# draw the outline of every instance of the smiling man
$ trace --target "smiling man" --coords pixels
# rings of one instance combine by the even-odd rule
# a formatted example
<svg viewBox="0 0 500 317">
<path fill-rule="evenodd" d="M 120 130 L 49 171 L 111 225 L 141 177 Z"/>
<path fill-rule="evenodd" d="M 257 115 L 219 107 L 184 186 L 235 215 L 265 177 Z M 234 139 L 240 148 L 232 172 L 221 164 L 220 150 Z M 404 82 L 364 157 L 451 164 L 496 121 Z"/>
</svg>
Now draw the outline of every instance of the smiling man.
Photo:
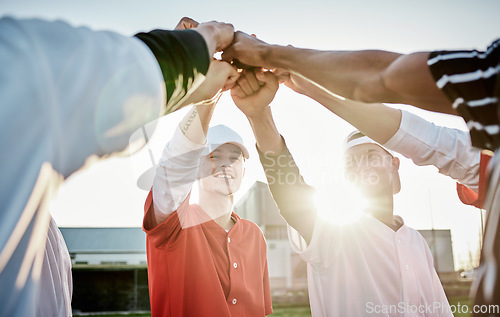
<svg viewBox="0 0 500 317">
<path fill-rule="evenodd" d="M 248 118 L 254 132 L 261 161 L 273 196 L 283 216 L 289 225 L 289 238 L 293 248 L 307 264 L 309 297 L 313 316 L 452 316 L 444 291 L 434 268 L 431 253 L 424 239 L 417 231 L 406 226 L 402 218 L 394 214 L 393 196 L 400 191 L 399 160 L 379 144 L 357 131 L 348 136 L 345 144 L 346 174 L 361 191 L 368 202 L 362 217 L 355 222 L 342 226 L 326 222 L 319 217 L 314 202 L 314 189 L 305 183 L 293 158 L 275 125 L 269 105 L 278 89 L 277 79 L 270 73 L 256 73 L 247 70 L 240 77 L 231 92 L 236 104 Z M 332 199 L 339 200 L 345 199 L 345 192 L 332 193 Z M 353 211 L 343 210 L 347 214 Z M 332 205 L 326 208 L 336 208 Z"/>
<path fill-rule="evenodd" d="M 146 202 L 143 228 L 147 235 L 148 274 L 152 316 L 219 316 L 264 316 L 272 313 L 265 239 L 259 227 L 253 223 L 241 218 L 233 212 L 233 195 L 240 187 L 244 173 L 244 160 L 250 156 L 239 135 L 226 126 L 220 125 L 207 129 L 218 97 L 214 97 L 210 105 L 194 106 L 181 122 L 172 139 L 165 147 L 154 181 L 152 190 Z M 237 73 L 228 63 L 215 61 L 210 67 L 205 85 L 209 85 L 215 81 L 214 76 L 227 81 L 226 88 L 234 84 Z M 192 187 L 198 179 L 199 204 L 190 204 L 189 200 Z"/>
</svg>

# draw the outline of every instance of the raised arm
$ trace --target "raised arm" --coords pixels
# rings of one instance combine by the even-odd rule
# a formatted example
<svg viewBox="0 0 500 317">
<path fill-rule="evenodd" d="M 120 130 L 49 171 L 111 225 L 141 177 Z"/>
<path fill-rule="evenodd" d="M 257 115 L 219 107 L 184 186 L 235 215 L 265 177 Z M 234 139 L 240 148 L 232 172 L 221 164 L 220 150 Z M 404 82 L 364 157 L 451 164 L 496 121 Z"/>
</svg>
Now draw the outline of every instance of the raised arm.
<svg viewBox="0 0 500 317">
<path fill-rule="evenodd" d="M 257 72 L 256 77 L 253 70 L 247 70 L 242 75 L 231 92 L 234 101 L 238 108 L 247 116 L 255 136 L 260 157 L 272 195 L 282 215 L 290 226 L 294 227 L 308 243 L 310 242 L 316 218 L 316 211 L 312 202 L 314 192 L 312 188 L 305 183 L 293 159 L 275 125 L 269 105 L 278 89 L 278 82 L 274 75 L 270 73 Z"/>
<path fill-rule="evenodd" d="M 206 136 L 215 105 L 218 100 L 218 96 L 222 90 L 231 88 L 238 76 L 234 67 L 225 62 L 213 61 L 207 75 L 207 79 L 197 91 L 203 98 L 211 100 L 207 104 L 194 106 L 181 121 L 171 141 L 165 146 L 153 184 L 153 201 L 155 220 L 155 225 L 165 221 L 171 213 L 175 211 L 188 196 L 197 177 L 200 157 L 206 142 Z"/>
<path fill-rule="evenodd" d="M 268 68 L 282 68 L 305 77 L 333 92 L 349 99 L 371 103 L 378 102 L 386 102 L 411 104 L 424 109 L 446 113 L 455 113 L 450 101 L 437 86 L 427 65 L 428 51 L 405 55 L 392 52 L 371 50 L 361 51 L 323 51 L 268 44 L 244 33 L 238 31 L 235 36 L 234 44 L 224 51 L 223 58 L 227 60 L 237 60 L 242 63 L 253 66 L 260 66 Z"/>
<path fill-rule="evenodd" d="M 440 173 L 452 178 L 472 189 L 477 191 L 479 180 L 480 150 L 472 146 L 468 132 L 436 125 L 411 113 L 390 107 L 379 103 L 369 104 L 347 100 L 342 100 L 332 96 L 303 78 L 281 72 L 280 77 L 286 85 L 297 92 L 308 96 L 317 101 L 329 110 L 345 120 L 369 137 L 390 149 L 400 153 L 418 165 L 432 165 L 437 167 Z"/>
</svg>

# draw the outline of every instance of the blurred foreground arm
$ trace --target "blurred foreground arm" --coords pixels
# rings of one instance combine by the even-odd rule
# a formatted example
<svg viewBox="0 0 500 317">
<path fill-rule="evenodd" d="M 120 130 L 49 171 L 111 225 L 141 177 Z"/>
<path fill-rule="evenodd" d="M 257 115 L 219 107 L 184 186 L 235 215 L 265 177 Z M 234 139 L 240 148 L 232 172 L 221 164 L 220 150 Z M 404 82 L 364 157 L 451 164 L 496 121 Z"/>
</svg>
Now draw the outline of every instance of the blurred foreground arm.
<svg viewBox="0 0 500 317">
<path fill-rule="evenodd" d="M 82 167 L 91 156 L 100 157 L 121 151 L 131 144 L 130 136 L 145 124 L 168 112 L 165 107 L 168 102 L 186 93 L 197 75 L 206 73 L 211 60 L 204 35 L 195 31 L 165 31 L 166 40 L 152 36 L 147 46 L 137 37 L 130 37 L 107 31 L 93 31 L 85 27 L 73 27 L 62 21 L 49 22 L 38 19 L 19 20 L 7 17 L 0 19 L 0 59 L 3 65 L 0 69 L 0 125 L 3 135 L 0 139 L 1 165 L 0 199 L 4 207 L 0 220 L 0 316 L 35 316 L 40 279 L 49 222 L 48 206 L 57 186 L 65 178 Z M 157 48 L 167 58 L 158 60 L 153 53 Z M 165 84 L 170 88 L 166 98 Z M 172 93 L 178 88 L 180 93 Z"/>
</svg>

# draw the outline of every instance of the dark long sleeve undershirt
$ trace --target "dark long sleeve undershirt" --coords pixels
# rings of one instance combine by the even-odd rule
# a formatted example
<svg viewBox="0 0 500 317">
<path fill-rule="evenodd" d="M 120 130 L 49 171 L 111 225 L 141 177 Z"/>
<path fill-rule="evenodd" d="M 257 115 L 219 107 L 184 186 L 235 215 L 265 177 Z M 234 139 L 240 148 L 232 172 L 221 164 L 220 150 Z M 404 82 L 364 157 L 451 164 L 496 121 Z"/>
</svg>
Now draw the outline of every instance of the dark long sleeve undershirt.
<svg viewBox="0 0 500 317">
<path fill-rule="evenodd" d="M 153 30 L 146 33 L 139 33 L 134 35 L 139 39 L 145 43 L 150 49 L 156 58 L 161 69 L 166 86 L 167 96 L 167 110 L 165 114 L 175 110 L 174 104 L 183 97 L 190 88 L 197 74 L 201 74 L 206 75 L 210 62 L 210 58 L 207 46 L 203 37 L 197 32 L 193 30 Z M 182 89 L 177 85 L 182 82 Z"/>
</svg>

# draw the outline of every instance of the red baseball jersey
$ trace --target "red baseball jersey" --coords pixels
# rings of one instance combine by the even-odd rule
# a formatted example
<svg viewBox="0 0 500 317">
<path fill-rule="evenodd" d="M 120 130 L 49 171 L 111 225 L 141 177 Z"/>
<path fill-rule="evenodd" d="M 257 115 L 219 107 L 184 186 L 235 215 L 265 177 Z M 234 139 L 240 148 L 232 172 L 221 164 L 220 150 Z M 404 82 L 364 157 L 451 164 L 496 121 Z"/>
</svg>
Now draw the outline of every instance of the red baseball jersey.
<svg viewBox="0 0 500 317">
<path fill-rule="evenodd" d="M 228 233 L 207 215 L 198 205 L 190 205 L 188 197 L 177 210 L 168 217 L 162 224 L 155 225 L 151 191 L 145 203 L 145 213 L 143 229 L 147 234 L 147 250 L 149 289 L 152 316 L 191 316 L 195 317 L 254 316 L 264 316 L 272 313 L 272 307 L 268 274 L 266 242 L 261 231 L 257 225 L 232 213 L 235 223 Z"/>
</svg>

